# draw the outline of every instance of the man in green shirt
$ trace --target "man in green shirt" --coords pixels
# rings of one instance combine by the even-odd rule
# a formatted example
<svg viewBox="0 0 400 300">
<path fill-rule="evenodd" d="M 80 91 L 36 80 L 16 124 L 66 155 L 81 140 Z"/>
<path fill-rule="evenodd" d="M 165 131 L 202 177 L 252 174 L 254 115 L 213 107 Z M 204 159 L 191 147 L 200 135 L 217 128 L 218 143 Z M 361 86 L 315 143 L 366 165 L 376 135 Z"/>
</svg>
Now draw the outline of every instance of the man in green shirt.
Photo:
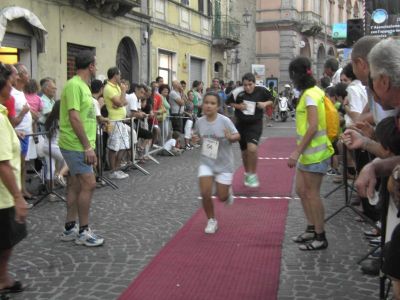
<svg viewBox="0 0 400 300">
<path fill-rule="evenodd" d="M 89 227 L 89 212 L 92 197 L 96 184 L 93 168 L 97 161 L 96 155 L 94 150 L 96 138 L 96 115 L 89 85 L 96 72 L 96 62 L 94 54 L 91 51 L 85 50 L 78 54 L 75 61 L 77 74 L 67 82 L 61 95 L 60 112 L 60 127 L 59 146 L 63 156 L 69 168 L 70 174 L 68 178 L 67 193 L 67 212 L 65 228 L 61 236 L 61 240 L 66 241 L 70 241 L 74 240 L 76 244 L 88 246 L 99 246 L 103 244 L 104 239 L 94 234 Z M 76 220 L 78 216 L 79 222 L 79 232 L 78 230 Z"/>
</svg>

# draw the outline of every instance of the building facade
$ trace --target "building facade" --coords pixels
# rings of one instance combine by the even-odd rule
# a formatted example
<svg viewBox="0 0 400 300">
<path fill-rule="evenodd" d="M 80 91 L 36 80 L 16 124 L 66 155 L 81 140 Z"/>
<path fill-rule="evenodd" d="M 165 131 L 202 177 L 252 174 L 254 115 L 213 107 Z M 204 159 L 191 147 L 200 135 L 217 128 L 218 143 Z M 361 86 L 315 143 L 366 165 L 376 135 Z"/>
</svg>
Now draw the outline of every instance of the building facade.
<svg viewBox="0 0 400 300">
<path fill-rule="evenodd" d="M 148 73 L 147 57 L 149 52 L 147 48 L 146 41 L 143 37 L 149 25 L 149 18 L 147 14 L 147 2 L 138 0 L 104 1 L 79 1 L 71 2 L 67 0 L 57 1 L 2 0 L 1 4 L 0 16 L 5 22 L 4 35 L 0 37 L 1 46 L 6 48 L 6 52 L 12 50 L 15 54 L 14 60 L 20 61 L 27 65 L 33 78 L 39 79 L 48 76 L 55 78 L 58 84 L 59 91 L 68 78 L 72 77 L 75 71 L 74 62 L 74 56 L 80 49 L 92 49 L 96 54 L 99 78 L 105 78 L 107 69 L 112 66 L 118 65 L 122 71 L 123 76 L 132 82 L 147 81 Z M 0 59 L 4 60 L 4 48 L 1 48 Z"/>
<path fill-rule="evenodd" d="M 207 86 L 212 75 L 211 60 L 212 28 L 211 6 L 211 0 L 201 0 L 195 1 L 183 0 L 179 1 L 167 0 L 150 0 L 150 13 L 151 17 L 150 38 L 150 46 L 151 50 L 150 59 L 151 79 L 161 75 L 165 82 L 169 84 L 175 79 L 184 80 L 191 86 L 194 80 L 202 80 Z"/>
<path fill-rule="evenodd" d="M 361 0 L 277 0 L 273 1 L 267 0 L 257 0 L 256 31 L 257 40 L 256 47 L 256 59 L 258 64 L 262 64 L 266 66 L 267 77 L 278 77 L 280 89 L 285 84 L 290 82 L 288 71 L 288 67 L 291 60 L 298 55 L 309 57 L 313 63 L 313 71 L 317 79 L 323 76 L 323 65 L 328 56 L 337 57 L 338 52 L 332 39 L 332 25 L 335 23 L 344 23 L 349 19 L 362 17 L 363 11 L 363 5 Z"/>
</svg>

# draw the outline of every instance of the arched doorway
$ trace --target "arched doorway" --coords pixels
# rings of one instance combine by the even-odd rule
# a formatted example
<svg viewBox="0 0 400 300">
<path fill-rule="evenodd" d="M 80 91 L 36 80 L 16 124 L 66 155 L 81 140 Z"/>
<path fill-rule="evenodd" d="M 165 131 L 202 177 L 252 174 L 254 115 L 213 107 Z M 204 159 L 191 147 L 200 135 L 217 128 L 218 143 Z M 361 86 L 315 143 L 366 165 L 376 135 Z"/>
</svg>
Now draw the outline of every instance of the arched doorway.
<svg viewBox="0 0 400 300">
<path fill-rule="evenodd" d="M 318 49 L 317 56 L 317 79 L 319 79 L 323 76 L 324 72 L 324 64 L 326 59 L 325 48 L 322 44 L 321 44 Z"/>
<path fill-rule="evenodd" d="M 304 38 L 300 43 L 300 56 L 307 57 L 307 58 L 311 58 L 311 51 L 310 44 L 307 38 Z"/>
<path fill-rule="evenodd" d="M 336 57 L 335 52 L 334 50 L 331 46 L 328 51 L 328 56 L 333 57 L 335 57 L 335 55 Z"/>
<path fill-rule="evenodd" d="M 223 65 L 221 62 L 215 62 L 214 67 L 214 77 L 219 79 L 220 80 L 224 80 L 223 75 L 224 74 Z"/>
<path fill-rule="evenodd" d="M 124 37 L 118 45 L 116 61 L 116 65 L 121 71 L 122 78 L 128 80 L 131 84 L 132 82 L 139 83 L 139 63 L 137 50 L 134 43 L 130 37 Z"/>
</svg>

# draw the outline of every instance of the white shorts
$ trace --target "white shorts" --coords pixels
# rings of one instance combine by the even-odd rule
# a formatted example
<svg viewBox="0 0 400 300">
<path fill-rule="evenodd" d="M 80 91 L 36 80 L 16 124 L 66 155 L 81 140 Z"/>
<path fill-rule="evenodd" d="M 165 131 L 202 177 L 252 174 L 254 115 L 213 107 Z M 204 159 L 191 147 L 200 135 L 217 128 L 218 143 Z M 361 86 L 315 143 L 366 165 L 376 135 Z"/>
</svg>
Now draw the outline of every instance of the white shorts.
<svg viewBox="0 0 400 300">
<path fill-rule="evenodd" d="M 112 130 L 110 134 L 108 139 L 107 146 L 110 150 L 115 151 L 130 149 L 130 127 L 125 124 L 121 122 L 115 122 Z"/>
<path fill-rule="evenodd" d="M 215 181 L 221 184 L 228 185 L 232 185 L 233 173 L 219 173 L 215 174 L 212 169 L 208 166 L 204 165 L 200 165 L 198 171 L 198 177 L 208 177 L 210 176 L 215 177 Z"/>
</svg>

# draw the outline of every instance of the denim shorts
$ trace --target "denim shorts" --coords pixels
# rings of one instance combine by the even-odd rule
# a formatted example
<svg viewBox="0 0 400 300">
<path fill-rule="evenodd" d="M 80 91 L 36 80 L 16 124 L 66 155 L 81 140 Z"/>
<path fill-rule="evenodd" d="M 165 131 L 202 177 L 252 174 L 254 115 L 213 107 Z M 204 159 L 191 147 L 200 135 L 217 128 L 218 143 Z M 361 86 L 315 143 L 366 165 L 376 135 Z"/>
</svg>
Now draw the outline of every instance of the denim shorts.
<svg viewBox="0 0 400 300">
<path fill-rule="evenodd" d="M 85 160 L 85 152 L 67 150 L 63 149 L 60 149 L 60 150 L 65 161 L 69 169 L 71 176 L 74 176 L 80 174 L 84 174 L 93 173 L 93 166 L 86 163 Z"/>
<path fill-rule="evenodd" d="M 20 139 L 20 143 L 21 153 L 24 157 L 27 155 L 29 146 L 29 141 L 30 137 L 28 136 L 23 137 L 25 138 Z"/>
<path fill-rule="evenodd" d="M 297 162 L 297 167 L 298 169 L 306 172 L 315 173 L 320 173 L 324 174 L 328 171 L 330 164 L 330 158 L 328 158 L 318 163 L 310 164 L 306 165 L 299 162 Z"/>
</svg>

